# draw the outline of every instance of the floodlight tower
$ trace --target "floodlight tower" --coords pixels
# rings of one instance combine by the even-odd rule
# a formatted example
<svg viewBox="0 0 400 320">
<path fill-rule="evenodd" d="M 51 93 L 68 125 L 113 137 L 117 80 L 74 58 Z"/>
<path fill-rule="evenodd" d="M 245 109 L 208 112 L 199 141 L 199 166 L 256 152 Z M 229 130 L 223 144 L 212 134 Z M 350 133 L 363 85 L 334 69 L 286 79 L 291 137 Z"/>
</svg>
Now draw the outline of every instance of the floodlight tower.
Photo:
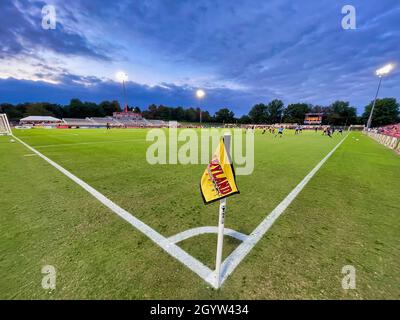
<svg viewBox="0 0 400 320">
<path fill-rule="evenodd" d="M 196 92 L 196 96 L 199 101 L 204 98 L 205 95 L 205 91 L 201 89 L 198 89 Z M 200 110 L 200 125 L 202 122 L 202 114 L 201 107 L 199 108 Z"/>
<path fill-rule="evenodd" d="M 126 73 L 122 71 L 120 71 L 116 73 L 116 78 L 118 82 L 121 82 L 123 90 L 124 104 L 124 111 L 127 111 L 127 101 L 126 94 L 125 81 L 129 80 L 128 79 L 128 77 Z"/>
<path fill-rule="evenodd" d="M 376 74 L 379 78 L 379 81 L 378 86 L 374 100 L 369 117 L 367 124 L 367 129 L 371 128 L 372 118 L 376 102 L 381 84 L 383 76 L 388 74 L 393 70 L 394 66 L 393 64 L 387 64 L 381 68 L 377 70 L 376 69 Z"/>
</svg>

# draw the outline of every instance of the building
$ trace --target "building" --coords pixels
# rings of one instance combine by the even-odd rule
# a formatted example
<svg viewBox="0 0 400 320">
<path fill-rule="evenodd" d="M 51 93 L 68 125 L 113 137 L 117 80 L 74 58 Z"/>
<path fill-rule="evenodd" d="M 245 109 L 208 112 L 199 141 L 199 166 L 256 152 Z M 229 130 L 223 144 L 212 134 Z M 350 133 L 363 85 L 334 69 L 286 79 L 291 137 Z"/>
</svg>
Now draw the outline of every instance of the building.
<svg viewBox="0 0 400 320">
<path fill-rule="evenodd" d="M 63 122 L 62 120 L 51 116 L 29 116 L 20 120 L 20 124 L 23 125 L 46 126 L 50 125 L 50 126 L 59 124 Z"/>
</svg>

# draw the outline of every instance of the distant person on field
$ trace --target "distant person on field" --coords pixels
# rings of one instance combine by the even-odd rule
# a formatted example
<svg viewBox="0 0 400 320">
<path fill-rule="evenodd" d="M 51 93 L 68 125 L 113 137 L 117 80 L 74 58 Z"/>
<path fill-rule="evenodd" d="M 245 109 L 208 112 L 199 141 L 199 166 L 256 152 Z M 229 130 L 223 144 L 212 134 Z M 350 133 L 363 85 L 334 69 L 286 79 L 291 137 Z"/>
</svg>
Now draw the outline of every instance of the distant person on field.
<svg viewBox="0 0 400 320">
<path fill-rule="evenodd" d="M 275 135 L 276 138 L 279 134 L 280 139 L 283 135 L 283 131 L 284 129 L 282 125 L 278 130 L 277 135 Z"/>
<path fill-rule="evenodd" d="M 107 121 L 106 127 L 108 131 L 110 129 L 110 125 Z"/>
<path fill-rule="evenodd" d="M 326 131 L 326 133 L 331 139 L 332 137 L 332 133 L 330 128 L 328 127 Z"/>
</svg>

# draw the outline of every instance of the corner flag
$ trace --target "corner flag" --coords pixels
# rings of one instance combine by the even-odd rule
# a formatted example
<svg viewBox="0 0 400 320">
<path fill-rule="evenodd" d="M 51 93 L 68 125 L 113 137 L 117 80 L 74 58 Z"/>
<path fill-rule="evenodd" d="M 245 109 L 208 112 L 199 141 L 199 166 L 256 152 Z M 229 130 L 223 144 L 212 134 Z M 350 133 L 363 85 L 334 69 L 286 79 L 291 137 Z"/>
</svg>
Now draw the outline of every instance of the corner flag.
<svg viewBox="0 0 400 320">
<path fill-rule="evenodd" d="M 230 149 L 231 135 L 226 133 L 220 141 L 216 151 L 202 176 L 200 186 L 201 191 L 204 202 L 206 204 L 219 200 L 218 238 L 217 243 L 215 271 L 215 284 L 216 288 L 220 288 L 221 278 L 221 270 L 223 246 L 224 230 L 225 217 L 227 201 L 227 197 L 240 192 L 239 191 L 236 184 L 234 171 L 230 155 Z"/>
<path fill-rule="evenodd" d="M 207 204 L 225 198 L 234 194 L 239 193 L 235 179 L 235 175 L 231 159 L 229 153 L 225 147 L 224 138 L 221 138 L 220 142 L 210 162 L 202 175 L 200 186 L 202 196 L 205 204 Z"/>
</svg>

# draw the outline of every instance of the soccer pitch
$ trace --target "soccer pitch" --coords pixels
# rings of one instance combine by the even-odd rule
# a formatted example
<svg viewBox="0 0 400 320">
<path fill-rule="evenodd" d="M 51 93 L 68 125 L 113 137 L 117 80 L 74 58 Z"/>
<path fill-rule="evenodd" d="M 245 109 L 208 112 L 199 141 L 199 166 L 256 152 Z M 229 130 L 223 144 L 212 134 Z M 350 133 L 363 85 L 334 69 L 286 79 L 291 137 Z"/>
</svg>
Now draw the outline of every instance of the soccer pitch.
<svg viewBox="0 0 400 320">
<path fill-rule="evenodd" d="M 0 137 L 0 275 L 0 298 L 5 299 L 246 299 L 371 299 L 400 298 L 400 240 L 398 236 L 400 231 L 400 157 L 359 132 L 350 134 L 221 286 L 217 290 L 100 202 L 81 187 L 19 142 L 11 143 L 11 137 Z M 53 130 L 14 130 L 17 137 L 94 188 L 116 204 L 165 237 L 170 237 L 193 228 L 218 225 L 218 203 L 204 206 L 199 190 L 199 180 L 206 165 L 150 165 L 146 160 L 146 150 L 152 142 L 146 142 L 147 129 L 106 130 L 102 129 Z M 224 227 L 249 235 L 260 223 L 345 136 L 335 135 L 331 139 L 313 131 L 295 135 L 293 131 L 286 131 L 282 140 L 256 130 L 254 173 L 236 178 L 241 193 L 229 198 Z M 215 262 L 216 234 L 201 234 L 176 244 L 213 271 Z M 57 285 L 55 290 L 47 291 L 41 287 L 41 270 L 44 265 L 53 265 L 57 271 Z M 357 288 L 345 291 L 342 286 L 342 267 L 350 264 L 356 268 Z M 228 256 L 241 242 L 226 235 L 224 241 L 224 257 Z"/>
</svg>

